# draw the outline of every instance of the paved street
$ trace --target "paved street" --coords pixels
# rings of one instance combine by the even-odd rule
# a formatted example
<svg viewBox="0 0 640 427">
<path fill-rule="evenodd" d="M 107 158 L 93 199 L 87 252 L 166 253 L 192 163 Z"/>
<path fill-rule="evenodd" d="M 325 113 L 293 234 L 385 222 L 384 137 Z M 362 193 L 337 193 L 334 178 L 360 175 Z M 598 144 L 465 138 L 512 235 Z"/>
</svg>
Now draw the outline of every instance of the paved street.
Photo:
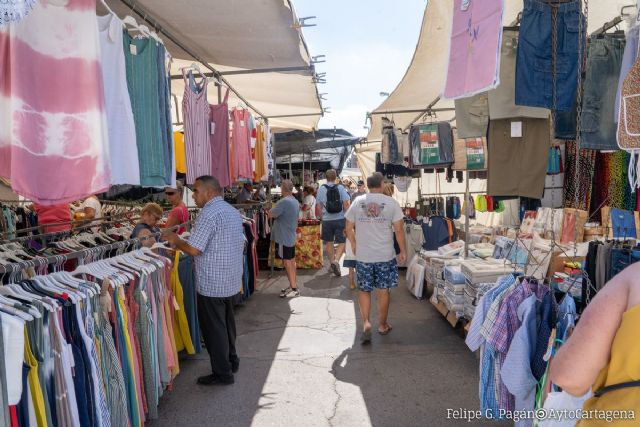
<svg viewBox="0 0 640 427">
<path fill-rule="evenodd" d="M 491 424 L 447 419 L 447 408 L 477 409 L 478 369 L 476 356 L 467 349 L 462 338 L 428 302 L 415 300 L 402 284 L 393 293 L 389 320 L 394 329 L 387 337 L 374 333 L 372 343 L 366 347 L 359 344 L 357 332 L 360 328 L 354 291 L 348 290 L 347 277 L 336 278 L 325 271 L 299 271 L 302 295 L 293 299 L 278 299 L 279 289 L 286 287 L 284 273 L 278 271 L 272 280 L 262 271 L 260 288 L 236 314 L 238 330 L 237 347 L 241 362 L 235 385 L 226 387 L 207 387 L 196 385 L 196 377 L 210 372 L 207 353 L 184 358 L 172 392 L 166 393 L 159 404 L 160 419 L 149 425 L 157 426 L 454 426 Z"/>
</svg>

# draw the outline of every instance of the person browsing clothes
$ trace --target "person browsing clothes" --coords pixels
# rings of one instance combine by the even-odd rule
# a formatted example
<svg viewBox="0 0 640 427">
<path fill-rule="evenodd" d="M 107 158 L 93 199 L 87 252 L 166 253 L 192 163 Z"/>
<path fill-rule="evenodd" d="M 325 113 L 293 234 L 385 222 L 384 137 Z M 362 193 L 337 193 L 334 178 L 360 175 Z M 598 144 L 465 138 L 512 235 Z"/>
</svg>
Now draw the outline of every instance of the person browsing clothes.
<svg viewBox="0 0 640 427">
<path fill-rule="evenodd" d="M 147 203 L 140 212 L 141 217 L 139 223 L 134 228 L 131 235 L 131 238 L 141 238 L 141 245 L 145 247 L 151 247 L 156 241 L 154 236 L 159 230 L 157 225 L 163 215 L 163 210 L 161 206 L 155 203 Z"/>
<path fill-rule="evenodd" d="M 299 295 L 297 284 L 295 252 L 296 238 L 296 231 L 298 224 L 298 217 L 300 209 L 299 204 L 293 194 L 293 183 L 289 180 L 284 180 L 281 185 L 282 197 L 278 202 L 273 209 L 268 212 L 269 217 L 274 219 L 271 236 L 275 244 L 276 257 L 283 260 L 284 265 L 289 283 L 289 287 L 281 291 L 280 297 L 295 296 Z"/>
<path fill-rule="evenodd" d="M 218 180 L 211 176 L 201 176 L 194 181 L 193 197 L 197 206 L 201 209 L 188 242 L 182 239 L 174 232 L 163 232 L 163 238 L 178 249 L 194 257 L 195 263 L 198 315 L 205 344 L 210 356 L 211 373 L 198 378 L 197 383 L 203 385 L 228 385 L 234 383 L 234 374 L 239 370 L 239 359 L 235 348 L 236 328 L 232 298 L 239 292 L 242 281 L 245 239 L 241 214 L 223 199 L 223 190 Z"/>
<path fill-rule="evenodd" d="M 167 199 L 171 204 L 172 208 L 169 213 L 165 228 L 169 228 L 188 222 L 190 217 L 188 209 L 183 201 L 183 186 L 181 182 L 177 181 L 175 188 L 170 187 L 166 187 L 164 192 Z M 181 234 L 186 231 L 186 227 L 182 226 L 178 228 L 177 234 Z"/>
</svg>

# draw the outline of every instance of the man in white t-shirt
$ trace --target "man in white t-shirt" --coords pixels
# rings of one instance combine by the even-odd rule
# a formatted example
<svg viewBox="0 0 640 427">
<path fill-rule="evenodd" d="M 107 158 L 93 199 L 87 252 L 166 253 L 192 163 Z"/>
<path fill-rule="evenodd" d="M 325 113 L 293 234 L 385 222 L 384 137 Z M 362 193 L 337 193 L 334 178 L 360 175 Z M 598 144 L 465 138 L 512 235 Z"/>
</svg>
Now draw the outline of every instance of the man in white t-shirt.
<svg viewBox="0 0 640 427">
<path fill-rule="evenodd" d="M 362 344 L 370 342 L 371 336 L 370 312 L 371 304 L 371 292 L 375 289 L 377 294 L 379 313 L 378 333 L 385 335 L 391 331 L 391 326 L 387 321 L 391 288 L 397 287 L 398 277 L 397 262 L 404 263 L 406 259 L 406 247 L 403 229 L 403 213 L 398 203 L 392 198 L 383 194 L 384 178 L 381 173 L 375 173 L 367 179 L 368 193 L 355 199 L 346 214 L 346 232 L 356 258 L 356 272 L 359 291 L 359 305 L 363 323 Z M 396 256 L 393 237 L 395 233 L 401 252 Z"/>
</svg>

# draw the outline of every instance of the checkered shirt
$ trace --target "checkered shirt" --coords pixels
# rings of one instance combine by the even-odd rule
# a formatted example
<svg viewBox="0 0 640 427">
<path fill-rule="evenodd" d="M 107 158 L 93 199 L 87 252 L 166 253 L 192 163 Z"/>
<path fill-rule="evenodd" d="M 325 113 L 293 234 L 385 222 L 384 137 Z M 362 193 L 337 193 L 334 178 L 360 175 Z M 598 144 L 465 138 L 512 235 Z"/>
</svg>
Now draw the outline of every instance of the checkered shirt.
<svg viewBox="0 0 640 427">
<path fill-rule="evenodd" d="M 245 240 L 242 219 L 238 211 L 219 197 L 215 197 L 207 203 L 201 211 L 195 223 L 193 232 L 189 239 L 189 244 L 200 251 L 201 255 L 195 257 L 196 284 L 198 293 L 204 296 L 222 298 L 233 296 L 239 292 L 242 283 L 243 265 L 243 255 Z"/>
<path fill-rule="evenodd" d="M 526 281 L 521 284 L 516 285 L 512 292 L 505 296 L 501 304 L 495 323 L 486 341 L 498 351 L 498 356 L 495 360 L 495 371 L 496 375 L 500 379 L 496 382 L 497 386 L 497 391 L 498 403 L 501 409 L 508 410 L 515 410 L 515 399 L 503 382 L 500 373 L 508 352 L 512 340 L 521 323 L 517 313 L 518 308 L 525 299 L 535 293 L 540 301 L 549 290 L 548 286 L 530 283 Z"/>
</svg>

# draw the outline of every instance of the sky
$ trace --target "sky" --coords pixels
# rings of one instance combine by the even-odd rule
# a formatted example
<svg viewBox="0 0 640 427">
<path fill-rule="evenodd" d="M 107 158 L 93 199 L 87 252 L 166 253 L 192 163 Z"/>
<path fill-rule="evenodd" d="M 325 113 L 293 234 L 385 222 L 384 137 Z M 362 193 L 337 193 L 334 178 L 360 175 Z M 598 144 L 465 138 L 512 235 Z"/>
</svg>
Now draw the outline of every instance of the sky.
<svg viewBox="0 0 640 427">
<path fill-rule="evenodd" d="M 415 50 L 427 0 L 292 0 L 298 17 L 316 16 L 316 19 L 306 21 L 318 25 L 304 28 L 303 33 L 312 56 L 325 55 L 326 62 L 316 65 L 316 72 L 326 72 L 327 83 L 318 85 L 319 93 L 326 93 L 323 105 L 330 108 L 331 113 L 324 115 L 319 124 L 319 128 L 343 128 L 357 136 L 365 136 L 368 130 L 364 128 L 367 111 L 373 111 L 383 100 L 379 92 L 391 93 L 403 77 Z"/>
</svg>

